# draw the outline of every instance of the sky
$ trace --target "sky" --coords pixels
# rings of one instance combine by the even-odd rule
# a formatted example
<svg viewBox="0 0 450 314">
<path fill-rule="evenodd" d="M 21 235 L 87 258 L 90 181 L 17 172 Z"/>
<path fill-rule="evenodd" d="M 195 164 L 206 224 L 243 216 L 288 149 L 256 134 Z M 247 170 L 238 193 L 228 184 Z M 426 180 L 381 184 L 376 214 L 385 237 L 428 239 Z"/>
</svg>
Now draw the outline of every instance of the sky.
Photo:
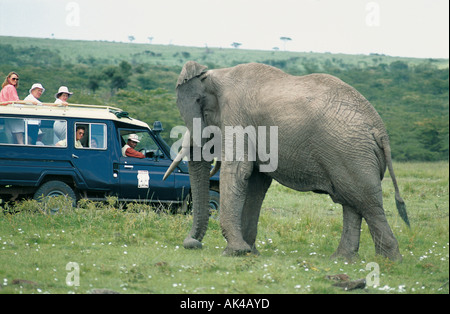
<svg viewBox="0 0 450 314">
<path fill-rule="evenodd" d="M 0 36 L 8 36 L 129 42 L 129 36 L 134 36 L 134 43 L 170 44 L 183 46 L 214 47 L 231 48 L 233 42 L 241 43 L 240 49 L 272 50 L 276 47 L 281 50 L 305 52 L 324 52 L 354 54 L 366 54 L 375 53 L 395 56 L 425 58 L 449 58 L 449 0 L 124 0 L 0 0 Z M 291 40 L 281 41 L 280 37 L 287 37 Z"/>
</svg>

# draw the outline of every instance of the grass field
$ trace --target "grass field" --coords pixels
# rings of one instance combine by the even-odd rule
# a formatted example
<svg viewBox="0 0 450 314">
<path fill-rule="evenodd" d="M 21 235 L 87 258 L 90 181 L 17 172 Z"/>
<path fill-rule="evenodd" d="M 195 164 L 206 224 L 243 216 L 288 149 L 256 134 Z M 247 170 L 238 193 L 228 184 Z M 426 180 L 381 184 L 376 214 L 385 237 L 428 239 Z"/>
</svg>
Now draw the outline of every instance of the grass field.
<svg viewBox="0 0 450 314">
<path fill-rule="evenodd" d="M 328 293 L 405 293 L 430 294 L 449 293 L 449 162 L 434 163 L 398 163 L 394 165 L 402 194 L 407 204 L 412 228 L 407 228 L 396 212 L 392 183 L 388 176 L 383 182 L 384 200 L 387 217 L 399 242 L 404 259 L 402 263 L 394 263 L 374 254 L 374 246 L 366 224 L 363 224 L 359 259 L 353 263 L 329 260 L 339 242 L 342 225 L 342 209 L 327 196 L 308 193 L 299 193 L 275 183 L 271 186 L 264 203 L 259 225 L 257 245 L 261 255 L 233 258 L 221 256 L 226 244 L 217 220 L 211 220 L 202 251 L 189 251 L 182 248 L 182 243 L 192 224 L 192 216 L 161 213 L 143 205 L 131 204 L 125 211 L 112 200 L 105 204 L 81 201 L 75 209 L 61 199 L 54 199 L 62 213 L 51 215 L 45 214 L 45 208 L 33 201 L 24 201 L 13 208 L 21 212 L 13 214 L 6 213 L 12 207 L 4 203 L 5 213 L 0 215 L 0 293 L 53 293 L 57 294 L 89 293 L 96 289 L 109 289 L 120 293 L 233 294 L 261 293 L 266 294 Z M 368 284 L 365 289 L 346 291 L 333 285 L 325 276 L 346 274 L 353 280 L 366 278 Z M 375 276 L 379 267 L 379 277 Z"/>
</svg>

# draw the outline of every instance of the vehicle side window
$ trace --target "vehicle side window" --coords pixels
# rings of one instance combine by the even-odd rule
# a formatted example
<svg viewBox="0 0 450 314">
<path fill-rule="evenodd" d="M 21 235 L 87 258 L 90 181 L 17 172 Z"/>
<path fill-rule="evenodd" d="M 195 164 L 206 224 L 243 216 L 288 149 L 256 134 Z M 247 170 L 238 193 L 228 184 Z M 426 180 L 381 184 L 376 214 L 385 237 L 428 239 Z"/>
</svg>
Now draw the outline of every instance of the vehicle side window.
<svg viewBox="0 0 450 314">
<path fill-rule="evenodd" d="M 55 145 L 59 142 L 63 140 L 67 137 L 67 120 L 61 120 L 40 119 L 28 118 L 5 118 L 0 118 L 0 145 L 14 145 L 35 146 L 64 147 L 67 145 Z"/>
<path fill-rule="evenodd" d="M 0 132 L 2 133 L 0 136 L 0 144 L 12 144 L 25 145 L 25 119 L 21 118 L 3 118 L 0 127 Z"/>
<path fill-rule="evenodd" d="M 5 120 L 4 118 L 0 118 L 0 144 L 5 143 L 7 143 L 8 140 L 6 135 L 5 124 Z"/>
<path fill-rule="evenodd" d="M 75 148 L 82 149 L 95 149 L 102 150 L 107 149 L 107 129 L 106 124 L 96 123 L 75 123 Z"/>
</svg>

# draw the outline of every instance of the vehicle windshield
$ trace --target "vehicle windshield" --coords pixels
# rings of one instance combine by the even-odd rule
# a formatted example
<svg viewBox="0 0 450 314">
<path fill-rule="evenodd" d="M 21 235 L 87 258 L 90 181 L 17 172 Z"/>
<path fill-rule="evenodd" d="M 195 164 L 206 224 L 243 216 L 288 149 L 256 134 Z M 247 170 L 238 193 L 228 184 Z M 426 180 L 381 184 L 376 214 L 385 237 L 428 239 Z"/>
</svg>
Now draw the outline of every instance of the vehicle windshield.
<svg viewBox="0 0 450 314">
<path fill-rule="evenodd" d="M 139 141 L 134 149 L 139 152 L 143 153 L 147 158 L 152 158 L 156 157 L 160 158 L 164 158 L 164 155 L 155 141 L 151 135 L 148 131 L 126 130 L 121 130 L 120 133 L 122 140 L 122 147 L 127 144 L 129 138 L 131 137 L 137 136 L 137 140 Z"/>
</svg>

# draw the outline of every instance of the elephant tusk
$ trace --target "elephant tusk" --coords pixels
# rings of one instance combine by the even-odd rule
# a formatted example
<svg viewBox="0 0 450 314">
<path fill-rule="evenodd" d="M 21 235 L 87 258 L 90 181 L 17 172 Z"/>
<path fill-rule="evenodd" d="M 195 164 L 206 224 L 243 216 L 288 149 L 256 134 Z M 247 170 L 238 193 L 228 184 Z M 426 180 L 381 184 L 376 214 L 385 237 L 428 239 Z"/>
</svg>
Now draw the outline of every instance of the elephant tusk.
<svg viewBox="0 0 450 314">
<path fill-rule="evenodd" d="M 188 149 L 183 148 L 177 155 L 166 172 L 163 178 L 163 182 L 169 176 L 180 163 L 185 156 L 186 156 L 189 151 Z"/>
<path fill-rule="evenodd" d="M 216 162 L 213 168 L 210 173 L 210 177 L 214 176 L 220 169 L 221 165 L 221 162 L 220 161 L 216 161 Z"/>
<path fill-rule="evenodd" d="M 182 144 L 182 148 L 175 158 L 166 172 L 163 178 L 163 182 L 169 176 L 180 163 L 184 157 L 188 155 L 190 151 L 190 140 L 191 142 L 190 134 L 189 130 L 187 130 L 184 136 Z"/>
</svg>

